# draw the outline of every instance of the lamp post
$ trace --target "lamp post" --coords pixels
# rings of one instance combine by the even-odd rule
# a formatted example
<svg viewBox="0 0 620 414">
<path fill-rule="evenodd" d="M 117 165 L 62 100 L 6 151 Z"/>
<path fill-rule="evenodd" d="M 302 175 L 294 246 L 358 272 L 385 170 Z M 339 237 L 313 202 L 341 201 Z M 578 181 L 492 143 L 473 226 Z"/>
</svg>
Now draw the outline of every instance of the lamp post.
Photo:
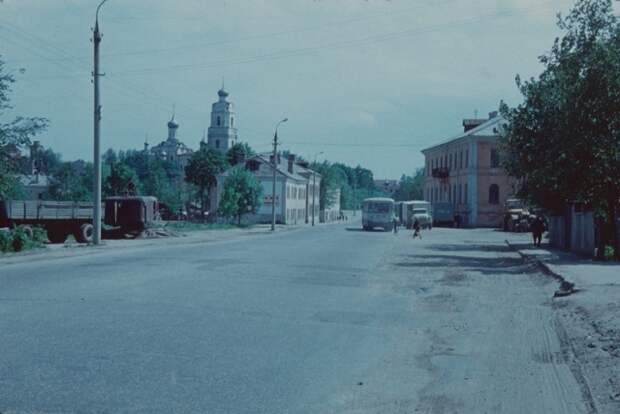
<svg viewBox="0 0 620 414">
<path fill-rule="evenodd" d="M 275 231 L 276 215 L 275 205 L 276 203 L 276 189 L 277 167 L 277 156 L 278 134 L 277 136 L 278 127 L 283 123 L 288 121 L 288 118 L 284 118 L 276 124 L 274 136 L 273 147 L 273 157 L 272 162 L 273 174 L 272 197 L 272 216 L 271 231 Z"/>
<path fill-rule="evenodd" d="M 316 191 L 316 176 L 317 172 L 313 169 L 313 183 L 312 198 L 313 196 L 312 205 L 312 226 L 316 225 L 315 224 L 315 209 L 316 199 L 315 195 Z M 319 152 L 314 155 L 314 165 L 316 168 L 317 159 L 318 155 L 321 155 L 325 152 Z"/>
<path fill-rule="evenodd" d="M 99 30 L 98 21 L 98 14 L 101 7 L 108 0 L 102 0 L 99 4 L 96 10 L 96 17 L 93 37 L 94 51 L 94 66 L 93 73 L 94 95 L 94 200 L 93 223 L 93 243 L 96 245 L 100 244 L 101 238 L 101 165 L 100 142 L 100 131 L 101 109 L 99 101 L 99 78 L 101 75 L 99 72 L 99 45 L 102 39 L 102 35 Z"/>
</svg>

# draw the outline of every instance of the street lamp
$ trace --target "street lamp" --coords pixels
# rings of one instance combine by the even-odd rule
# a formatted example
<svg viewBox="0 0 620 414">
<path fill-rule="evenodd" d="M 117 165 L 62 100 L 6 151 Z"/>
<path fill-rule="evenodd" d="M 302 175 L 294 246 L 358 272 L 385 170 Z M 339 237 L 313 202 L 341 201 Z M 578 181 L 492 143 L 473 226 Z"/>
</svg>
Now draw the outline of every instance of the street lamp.
<svg viewBox="0 0 620 414">
<path fill-rule="evenodd" d="M 312 203 L 312 226 L 316 225 L 315 224 L 315 209 L 316 199 L 315 195 L 316 191 L 316 176 L 317 172 L 313 169 L 313 181 L 312 198 L 313 196 Z M 316 169 L 317 158 L 318 156 L 323 154 L 325 152 L 319 152 L 314 155 L 314 166 Z"/>
<path fill-rule="evenodd" d="M 98 24 L 98 18 L 99 10 L 107 0 L 102 0 L 99 4 L 96 10 L 96 17 L 93 37 L 94 51 L 94 66 L 93 73 L 94 95 L 94 200 L 93 223 L 93 243 L 96 245 L 100 244 L 101 238 L 101 165 L 100 142 L 100 131 L 101 109 L 99 101 L 99 78 L 101 75 L 99 72 L 99 45 L 102 39 Z"/>
<path fill-rule="evenodd" d="M 275 231 L 276 215 L 275 205 L 276 201 L 276 183 L 277 161 L 277 156 L 278 134 L 277 136 L 278 127 L 283 123 L 288 121 L 288 118 L 284 118 L 276 124 L 274 136 L 273 147 L 274 145 L 273 152 L 273 158 L 272 162 L 273 172 L 272 200 L 272 216 L 271 231 Z"/>
</svg>

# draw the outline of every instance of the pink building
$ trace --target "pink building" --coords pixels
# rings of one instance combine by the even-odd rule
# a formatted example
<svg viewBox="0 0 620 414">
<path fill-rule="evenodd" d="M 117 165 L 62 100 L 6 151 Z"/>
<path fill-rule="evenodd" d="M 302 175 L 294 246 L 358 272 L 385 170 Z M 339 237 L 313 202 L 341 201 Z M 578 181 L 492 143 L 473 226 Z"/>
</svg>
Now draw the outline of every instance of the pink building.
<svg viewBox="0 0 620 414">
<path fill-rule="evenodd" d="M 514 194 L 514 182 L 500 166 L 498 143 L 499 131 L 505 120 L 495 112 L 491 112 L 488 119 L 463 119 L 464 130 L 462 134 L 422 151 L 425 156 L 425 199 L 435 205 L 439 203 L 449 203 L 453 205 L 455 215 L 459 214 L 463 226 L 474 227 L 499 227 L 503 216 L 504 202 Z"/>
</svg>

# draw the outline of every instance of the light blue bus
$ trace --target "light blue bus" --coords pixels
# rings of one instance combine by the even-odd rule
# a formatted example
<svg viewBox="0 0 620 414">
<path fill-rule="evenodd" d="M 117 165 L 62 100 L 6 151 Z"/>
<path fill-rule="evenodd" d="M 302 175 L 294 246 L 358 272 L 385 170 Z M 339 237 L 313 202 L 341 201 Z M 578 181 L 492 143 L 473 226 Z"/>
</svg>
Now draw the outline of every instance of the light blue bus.
<svg viewBox="0 0 620 414">
<path fill-rule="evenodd" d="M 362 221 L 363 229 L 368 231 L 378 227 L 382 228 L 385 231 L 392 231 L 394 226 L 395 210 L 394 208 L 395 202 L 392 198 L 369 198 L 362 201 Z"/>
</svg>

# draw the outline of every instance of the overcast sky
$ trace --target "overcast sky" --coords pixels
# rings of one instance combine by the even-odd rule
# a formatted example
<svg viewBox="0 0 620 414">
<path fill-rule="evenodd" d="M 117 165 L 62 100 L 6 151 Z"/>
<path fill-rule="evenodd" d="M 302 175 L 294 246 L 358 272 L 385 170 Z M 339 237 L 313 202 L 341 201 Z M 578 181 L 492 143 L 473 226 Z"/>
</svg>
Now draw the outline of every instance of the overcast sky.
<svg viewBox="0 0 620 414">
<path fill-rule="evenodd" d="M 290 118 L 279 134 L 285 148 L 308 158 L 323 150 L 323 158 L 371 168 L 377 178 L 397 178 L 423 165 L 422 149 L 460 132 L 462 118 L 495 111 L 501 99 L 513 105 L 521 100 L 514 82 L 515 75 L 534 76 L 542 69 L 536 57 L 548 50 L 558 33 L 555 13 L 568 11 L 574 1 L 564 0 L 141 0 L 108 0 L 100 14 L 102 62 L 103 148 L 127 149 L 142 148 L 146 134 L 152 145 L 165 139 L 173 103 L 180 126 L 177 136 L 189 146 L 197 149 L 223 78 L 231 101 L 235 102 L 240 139 L 261 152 L 269 149 L 275 123 L 284 116 Z M 43 145 L 62 153 L 64 159 L 92 158 L 92 53 L 91 32 L 97 0 L 4 0 L 0 5 L 0 52 L 9 71 L 25 68 L 14 87 L 12 97 L 16 114 L 44 116 L 51 120 L 50 129 L 39 137 Z"/>
</svg>

